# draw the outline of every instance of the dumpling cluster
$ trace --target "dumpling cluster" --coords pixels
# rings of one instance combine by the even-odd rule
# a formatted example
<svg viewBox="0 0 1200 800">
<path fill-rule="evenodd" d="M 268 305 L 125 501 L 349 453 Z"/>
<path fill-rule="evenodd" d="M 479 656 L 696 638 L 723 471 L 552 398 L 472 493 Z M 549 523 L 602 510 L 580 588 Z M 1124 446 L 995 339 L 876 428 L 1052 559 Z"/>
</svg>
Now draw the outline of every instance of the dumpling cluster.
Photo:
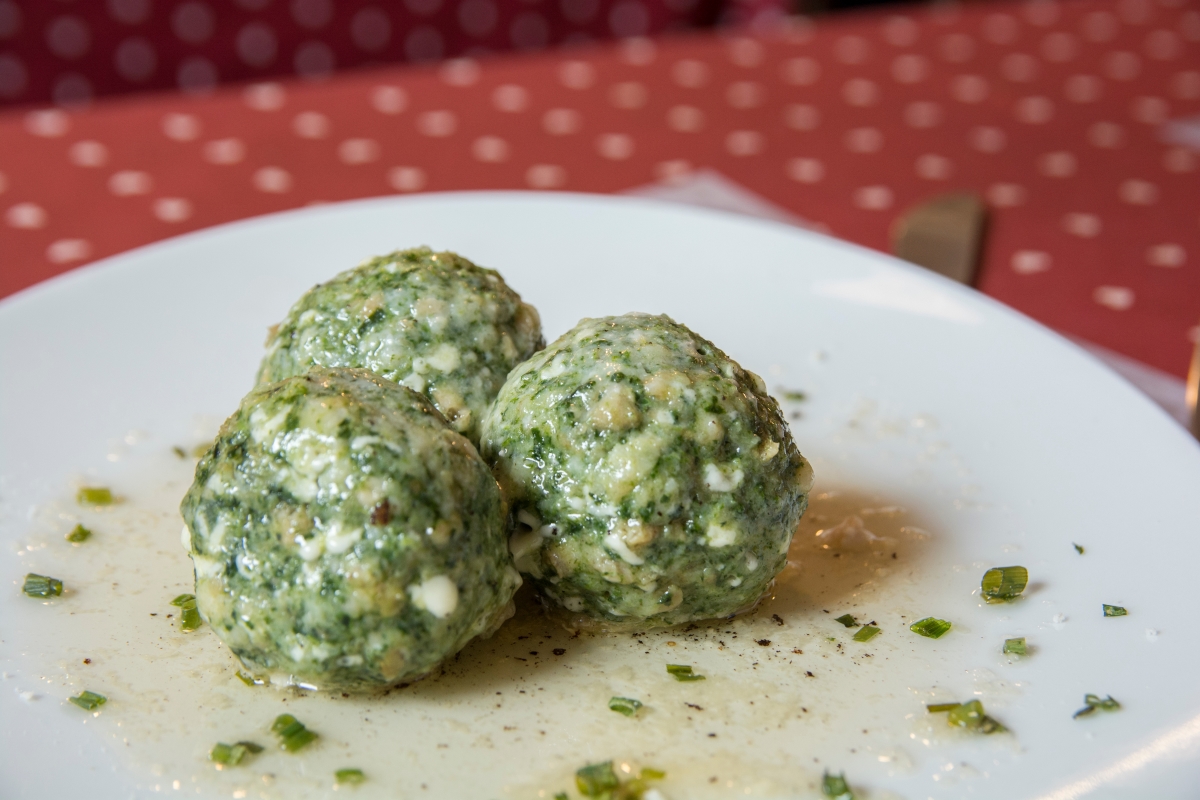
<svg viewBox="0 0 1200 800">
<path fill-rule="evenodd" d="M 668 318 L 637 314 L 583 321 L 544 350 L 538 314 L 495 273 L 454 254 L 419 248 L 369 260 L 304 294 L 272 333 L 258 380 L 200 462 L 182 507 L 200 614 L 248 668 L 277 682 L 337 690 L 372 690 L 420 678 L 478 635 L 487 635 L 513 614 L 513 597 L 524 574 L 547 600 L 597 624 L 665 625 L 735 614 L 756 604 L 784 564 L 794 529 L 806 505 L 813 475 L 764 385 L 709 342 Z"/>
</svg>

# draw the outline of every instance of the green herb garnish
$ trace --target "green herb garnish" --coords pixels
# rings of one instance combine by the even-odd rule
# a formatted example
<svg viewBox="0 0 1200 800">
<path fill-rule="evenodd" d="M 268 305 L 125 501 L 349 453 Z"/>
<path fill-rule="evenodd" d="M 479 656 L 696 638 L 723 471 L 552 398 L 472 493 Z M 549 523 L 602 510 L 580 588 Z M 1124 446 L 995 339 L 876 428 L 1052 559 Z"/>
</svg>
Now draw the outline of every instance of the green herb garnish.
<svg viewBox="0 0 1200 800">
<path fill-rule="evenodd" d="M 290 752 L 296 752 L 318 738 L 318 734 L 309 730 L 291 714 L 284 714 L 277 717 L 272 725 L 272 731 L 279 737 L 281 749 Z"/>
<path fill-rule="evenodd" d="M 81 524 L 77 524 L 65 537 L 68 542 L 75 543 L 82 543 L 91 537 L 92 531 Z"/>
<path fill-rule="evenodd" d="M 962 704 L 955 702 L 950 703 L 932 704 L 927 704 L 927 709 L 929 713 L 937 713 L 946 712 L 958 707 L 958 706 Z"/>
<path fill-rule="evenodd" d="M 77 696 L 68 698 L 70 702 L 85 710 L 91 711 L 106 703 L 107 699 L 105 696 L 86 690 Z"/>
<path fill-rule="evenodd" d="M 633 717 L 643 705 L 638 699 L 619 697 L 612 697 L 607 704 L 609 709 L 628 717 Z"/>
<path fill-rule="evenodd" d="M 1103 604 L 1103 617 L 1112 617 L 1125 616 L 1128 614 L 1127 610 L 1123 607 L 1107 604 Z"/>
<path fill-rule="evenodd" d="M 803 402 L 807 400 L 807 395 L 804 391 L 780 389 L 782 398 L 791 402 Z"/>
<path fill-rule="evenodd" d="M 1010 654 L 1023 656 L 1027 654 L 1027 647 L 1025 637 L 1005 639 L 1002 651 L 1005 654 Z"/>
<path fill-rule="evenodd" d="M 170 601 L 170 605 L 180 607 L 184 607 L 189 604 L 194 605 L 195 603 L 195 594 L 180 594 Z"/>
<path fill-rule="evenodd" d="M 335 771 L 335 784 L 340 785 L 357 785 L 363 783 L 366 779 L 362 770 L 358 768 L 345 768 Z"/>
<path fill-rule="evenodd" d="M 1077 718 L 1089 715 L 1098 710 L 1109 711 L 1119 710 L 1121 707 L 1118 701 L 1110 696 L 1102 699 L 1097 695 L 1093 694 L 1085 694 L 1085 707 L 1074 713 L 1072 718 Z"/>
<path fill-rule="evenodd" d="M 610 793 L 620 788 L 620 782 L 613 770 L 611 761 L 586 766 L 576 771 L 576 786 L 580 793 L 590 798 L 611 797 Z"/>
<path fill-rule="evenodd" d="M 61 596 L 63 589 L 62 581 L 55 578 L 30 573 L 25 576 L 22 592 L 31 597 L 47 598 L 53 596 Z"/>
<path fill-rule="evenodd" d="M 266 685 L 267 679 L 255 676 L 243 670 L 238 670 L 235 674 L 238 679 L 248 686 L 259 686 Z"/>
<path fill-rule="evenodd" d="M 187 455 L 186 451 L 180 446 L 172 446 L 172 451 L 180 460 L 185 459 Z"/>
<path fill-rule="evenodd" d="M 910 630 L 921 635 L 929 638 L 938 639 L 951 629 L 952 625 L 950 622 L 932 617 L 927 617 L 910 625 Z"/>
<path fill-rule="evenodd" d="M 639 777 L 644 780 L 663 780 L 666 776 L 666 772 L 658 769 L 647 767 L 643 767 L 639 773 Z"/>
<path fill-rule="evenodd" d="M 196 597 L 192 594 L 182 594 L 171 600 L 171 605 L 178 606 L 181 610 L 180 621 L 180 630 L 186 632 L 190 632 L 199 628 L 202 624 L 202 620 L 198 612 L 196 604 Z"/>
<path fill-rule="evenodd" d="M 1022 565 L 988 569 L 982 580 L 981 587 L 982 595 L 987 603 L 1009 602 L 1019 597 L 1028 584 L 1028 570 Z"/>
<path fill-rule="evenodd" d="M 948 724 L 982 734 L 989 734 L 1008 731 L 1003 725 L 993 718 L 986 715 L 981 702 L 977 700 L 972 700 L 966 703 L 948 703 L 927 705 L 927 710 L 931 713 L 948 712 L 947 720 Z"/>
<path fill-rule="evenodd" d="M 263 747 L 253 742 L 241 741 L 233 745 L 222 743 L 215 744 L 209 755 L 210 760 L 222 767 L 227 766 L 236 766 L 249 754 L 257 754 L 263 751 Z"/>
<path fill-rule="evenodd" d="M 881 632 L 880 628 L 870 625 L 865 625 L 853 635 L 853 640 L 859 642 L 866 642 L 870 640 L 875 636 Z"/>
<path fill-rule="evenodd" d="M 823 775 L 822 786 L 822 792 L 823 796 L 832 800 L 854 800 L 854 795 L 852 791 L 849 787 L 844 777 L 844 773 L 833 775 L 827 772 Z"/>
<path fill-rule="evenodd" d="M 845 614 L 835 619 L 835 621 L 841 623 L 845 627 L 849 628 L 858 625 L 854 617 L 849 614 Z"/>
<path fill-rule="evenodd" d="M 1077 552 L 1077 553 L 1081 555 L 1085 553 L 1085 548 L 1077 543 L 1072 543 L 1074 548 Z"/>
<path fill-rule="evenodd" d="M 569 795 L 565 792 L 559 792 L 554 795 L 554 800 L 569 800 Z"/>
<path fill-rule="evenodd" d="M 77 502 L 82 505 L 86 505 L 103 506 L 112 504 L 115 500 L 110 489 L 105 487 L 81 487 L 77 493 Z"/>
<path fill-rule="evenodd" d="M 704 680 L 706 676 L 693 673 L 693 667 L 689 665 L 683 665 L 667 664 L 666 671 L 674 677 L 678 681 L 682 682 Z"/>
</svg>

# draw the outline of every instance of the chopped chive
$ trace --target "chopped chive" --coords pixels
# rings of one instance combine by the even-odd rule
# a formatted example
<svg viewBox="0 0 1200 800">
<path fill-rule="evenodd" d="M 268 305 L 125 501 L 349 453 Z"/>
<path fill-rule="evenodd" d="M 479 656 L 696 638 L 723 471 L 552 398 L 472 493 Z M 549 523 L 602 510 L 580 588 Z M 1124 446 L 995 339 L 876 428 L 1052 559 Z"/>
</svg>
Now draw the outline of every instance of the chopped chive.
<svg viewBox="0 0 1200 800">
<path fill-rule="evenodd" d="M 845 614 L 835 619 L 835 621 L 841 623 L 845 627 L 849 628 L 858 625 L 854 617 L 849 614 Z"/>
<path fill-rule="evenodd" d="M 972 700 L 948 709 L 947 721 L 950 725 L 960 727 L 975 732 L 986 734 L 1001 732 L 1006 732 L 1006 728 L 996 720 L 986 715 L 981 702 L 977 700 Z"/>
<path fill-rule="evenodd" d="M 982 580 L 981 587 L 982 595 L 987 603 L 1009 602 L 1019 597 L 1028 584 L 1028 571 L 1023 565 L 988 569 Z"/>
<path fill-rule="evenodd" d="M 1128 614 L 1127 610 L 1123 607 L 1107 604 L 1103 604 L 1103 617 L 1113 617 L 1124 616 Z"/>
<path fill-rule="evenodd" d="M 865 625 L 853 635 L 853 640 L 859 642 L 867 642 L 881 632 L 880 628 L 870 625 Z"/>
<path fill-rule="evenodd" d="M 689 665 L 682 665 L 668 664 L 666 667 L 667 672 L 673 676 L 678 681 L 685 682 L 692 681 L 705 680 L 706 676 L 693 673 L 693 667 Z"/>
<path fill-rule="evenodd" d="M 81 487 L 77 493 L 77 502 L 82 505 L 91 505 L 100 506 L 109 505 L 114 502 L 114 498 L 110 489 L 105 487 Z"/>
<path fill-rule="evenodd" d="M 65 537 L 68 542 L 75 543 L 82 543 L 91 537 L 92 531 L 81 524 L 77 524 Z"/>
<path fill-rule="evenodd" d="M 259 686 L 266 685 L 267 681 L 266 679 L 255 676 L 243 670 L 238 670 L 235 674 L 238 679 L 248 686 Z"/>
<path fill-rule="evenodd" d="M 1077 553 L 1081 555 L 1085 553 L 1085 548 L 1077 543 L 1072 543 L 1074 548 L 1077 552 Z"/>
<path fill-rule="evenodd" d="M 221 767 L 228 766 L 236 766 L 249 754 L 256 754 L 262 752 L 263 748 L 254 742 L 240 741 L 233 745 L 218 743 L 210 750 L 209 759 Z"/>
<path fill-rule="evenodd" d="M 639 777 L 645 780 L 663 780 L 666 776 L 665 771 L 660 770 L 648 767 L 643 767 L 639 773 Z"/>
<path fill-rule="evenodd" d="M 958 707 L 961 703 L 951 702 L 952 703 L 929 704 L 927 706 L 928 713 L 940 713 L 949 711 Z"/>
<path fill-rule="evenodd" d="M 272 730 L 278 737 L 280 741 L 280 748 L 288 752 L 296 752 L 318 738 L 318 734 L 309 730 L 293 716 L 289 714 L 278 715 L 272 726 Z"/>
<path fill-rule="evenodd" d="M 70 702 L 85 710 L 91 711 L 106 703 L 107 699 L 105 696 L 86 690 L 77 696 L 68 698 Z"/>
<path fill-rule="evenodd" d="M 565 792 L 559 792 L 554 795 L 554 800 L 569 800 L 569 795 Z"/>
<path fill-rule="evenodd" d="M 608 703 L 609 709 L 628 717 L 633 717 L 643 705 L 639 700 L 631 698 L 617 697 L 613 696 Z"/>
<path fill-rule="evenodd" d="M 55 578 L 30 573 L 25 576 L 22 592 L 31 597 L 47 598 L 53 596 L 61 596 L 63 589 L 62 581 Z"/>
<path fill-rule="evenodd" d="M 833 775 L 827 772 L 824 774 L 821 787 L 823 796 L 832 800 L 854 800 L 854 795 L 852 791 L 849 787 L 844 777 L 844 773 Z"/>
<path fill-rule="evenodd" d="M 263 746 L 253 742 L 243 740 L 238 742 L 237 745 L 246 749 L 246 751 L 252 754 L 256 754 L 260 753 L 264 750 Z"/>
<path fill-rule="evenodd" d="M 1077 718 L 1091 714 L 1098 710 L 1109 711 L 1119 710 L 1121 708 L 1120 703 L 1110 696 L 1102 699 L 1097 695 L 1089 693 L 1085 695 L 1085 707 L 1074 713 L 1072 718 Z"/>
<path fill-rule="evenodd" d="M 951 629 L 952 625 L 950 622 L 932 617 L 927 617 L 910 625 L 910 630 L 921 635 L 929 638 L 938 639 Z"/>
<path fill-rule="evenodd" d="M 334 774 L 335 778 L 336 785 L 357 785 L 363 783 L 366 779 L 362 770 L 358 768 L 345 768 L 337 770 Z"/>
<path fill-rule="evenodd" d="M 576 773 L 576 785 L 581 794 L 589 798 L 610 797 L 612 792 L 620 787 L 619 781 L 612 767 L 612 761 L 582 767 Z"/>
<path fill-rule="evenodd" d="M 792 402 L 803 402 L 807 400 L 807 395 L 805 392 L 796 390 L 785 390 L 781 390 L 781 396 L 786 400 Z"/>
<path fill-rule="evenodd" d="M 170 604 L 181 608 L 180 623 L 180 631 L 191 632 L 201 627 L 202 621 L 197 608 L 195 595 L 191 594 L 179 594 Z"/>
<path fill-rule="evenodd" d="M 190 604 L 195 605 L 195 594 L 180 594 L 171 601 L 170 600 L 170 605 L 181 607 L 185 607 Z"/>
<path fill-rule="evenodd" d="M 177 457 L 181 459 L 186 459 L 187 455 L 186 451 L 181 447 L 177 446 L 173 446 L 172 451 Z"/>
<path fill-rule="evenodd" d="M 1002 651 L 1005 654 L 1010 654 L 1023 656 L 1027 654 L 1027 647 L 1025 637 L 1005 639 Z"/>
</svg>

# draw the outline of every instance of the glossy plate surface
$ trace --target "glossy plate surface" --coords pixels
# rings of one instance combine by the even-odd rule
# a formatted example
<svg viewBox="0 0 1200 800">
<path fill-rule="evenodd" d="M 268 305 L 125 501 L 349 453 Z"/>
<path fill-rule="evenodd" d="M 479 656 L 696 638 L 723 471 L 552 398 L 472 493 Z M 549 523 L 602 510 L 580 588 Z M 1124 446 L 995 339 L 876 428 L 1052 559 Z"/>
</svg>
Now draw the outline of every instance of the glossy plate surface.
<svg viewBox="0 0 1200 800">
<path fill-rule="evenodd" d="M 861 796 L 923 798 L 1193 797 L 1200 782 L 1200 653 L 1194 580 L 1200 557 L 1200 448 L 1159 409 L 1071 344 L 984 296 L 876 253 L 783 225 L 638 200 L 547 194 L 482 193 L 374 200 L 307 209 L 203 231 L 115 257 L 29 290 L 0 304 L 0 671 L 0 795 L 7 797 L 333 797 L 332 770 L 357 765 L 369 774 L 356 797 L 548 797 L 570 786 L 575 767 L 602 760 L 666 769 L 665 797 L 818 796 L 822 771 L 843 772 Z M 419 244 L 454 250 L 498 271 L 540 311 L 548 340 L 584 317 L 642 311 L 670 314 L 712 340 L 777 390 L 803 390 L 806 401 L 785 401 L 796 443 L 817 469 L 815 496 L 774 597 L 751 616 L 687 631 L 576 638 L 524 601 L 518 617 L 490 641 L 471 645 L 445 674 L 379 698 L 300 696 L 241 686 L 232 661 L 209 631 L 180 634 L 166 602 L 190 580 L 175 510 L 194 463 L 170 453 L 208 437 L 251 386 L 265 331 L 305 289 L 370 255 Z M 269 720 L 286 709 L 323 734 L 319 745 L 295 757 L 269 751 L 245 766 L 217 773 L 205 758 L 211 743 L 252 737 L 270 745 Z M 1013 732 L 986 738 L 960 734 L 924 712 L 925 703 L 974 698 Z M 999 607 L 981 602 L 978 583 L 987 567 L 1026 565 L 1032 580 L 1023 600 Z M 102 514 L 73 506 L 74 488 L 84 484 L 112 485 L 124 502 Z M 69 592 L 47 604 L 21 595 L 26 571 L 63 577 Z M 955 628 L 937 641 L 910 634 L 907 624 L 926 615 L 949 619 Z M 1086 693 L 1114 696 L 1123 709 L 1072 720 Z M 884 631 L 865 645 L 831 619 L 845 612 Z M 64 701 L 86 687 L 111 697 L 95 717 Z M 610 695 L 640 697 L 647 707 L 631 720 L 605 708 Z M 695 664 L 705 683 L 676 684 L 662 670 L 665 662 Z M 98 531 L 95 540 L 73 547 L 61 535 L 79 520 Z M 1032 653 L 1018 660 L 999 653 L 1004 638 L 1026 636 Z M 1125 617 L 1104 618 L 1105 602 L 1129 609 Z"/>
</svg>

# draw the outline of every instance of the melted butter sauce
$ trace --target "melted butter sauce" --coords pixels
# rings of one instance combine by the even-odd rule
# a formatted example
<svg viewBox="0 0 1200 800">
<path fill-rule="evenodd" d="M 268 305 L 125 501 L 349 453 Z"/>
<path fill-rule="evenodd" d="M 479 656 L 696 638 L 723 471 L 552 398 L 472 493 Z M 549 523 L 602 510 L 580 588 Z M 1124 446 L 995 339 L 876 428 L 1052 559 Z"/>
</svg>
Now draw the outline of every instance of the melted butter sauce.
<svg viewBox="0 0 1200 800">
<path fill-rule="evenodd" d="M 834 481 L 819 483 L 773 591 L 755 610 L 738 618 L 664 630 L 593 634 L 572 630 L 565 618 L 544 611 L 526 588 L 519 593 L 517 615 L 490 639 L 474 641 L 432 678 L 370 697 L 246 686 L 234 675 L 241 666 L 207 627 L 183 634 L 172 598 L 191 589 L 191 564 L 180 544 L 178 502 L 190 482 L 195 461 L 178 458 L 158 443 L 135 448 L 109 483 L 122 501 L 106 509 L 80 509 L 66 485 L 59 501 L 38 507 L 8 555 L 7 568 L 59 576 L 67 587 L 63 596 L 43 603 L 31 599 L 16 628 L 29 634 L 8 670 L 37 701 L 52 706 L 87 688 L 110 698 L 94 715 L 71 714 L 108 744 L 139 787 L 180 794 L 232 798 L 411 797 L 536 798 L 567 790 L 574 798 L 573 773 L 584 764 L 613 759 L 619 771 L 651 766 L 669 773 L 658 787 L 667 798 L 819 796 L 820 774 L 845 770 L 854 785 L 856 765 L 873 764 L 877 774 L 900 776 L 931 770 L 957 782 L 985 774 L 987 769 L 937 756 L 938 750 L 967 740 L 924 712 L 924 703 L 960 698 L 938 685 L 961 686 L 962 662 L 906 631 L 909 623 L 929 614 L 927 562 L 939 542 L 929 523 L 900 499 Z M 287 712 L 321 735 L 318 741 L 296 755 L 279 751 L 268 728 L 276 715 Z M 215 742 L 255 741 L 268 749 L 235 768 L 216 769 L 206 756 Z M 875 639 L 859 644 L 834 618 L 846 613 L 884 629 Z M 1020 690 L 990 673 L 974 677 L 986 702 Z M 353 790 L 333 788 L 335 769 L 361 767 L 369 780 Z M 635 697 L 645 705 L 633 719 L 607 710 L 610 696 Z M 706 681 L 679 683 L 664 671 L 667 663 L 690 664 Z M 96 531 L 91 540 L 73 547 L 62 538 L 78 521 Z M 985 754 L 1016 747 L 1014 736 L 1006 744 L 968 743 Z"/>
</svg>

